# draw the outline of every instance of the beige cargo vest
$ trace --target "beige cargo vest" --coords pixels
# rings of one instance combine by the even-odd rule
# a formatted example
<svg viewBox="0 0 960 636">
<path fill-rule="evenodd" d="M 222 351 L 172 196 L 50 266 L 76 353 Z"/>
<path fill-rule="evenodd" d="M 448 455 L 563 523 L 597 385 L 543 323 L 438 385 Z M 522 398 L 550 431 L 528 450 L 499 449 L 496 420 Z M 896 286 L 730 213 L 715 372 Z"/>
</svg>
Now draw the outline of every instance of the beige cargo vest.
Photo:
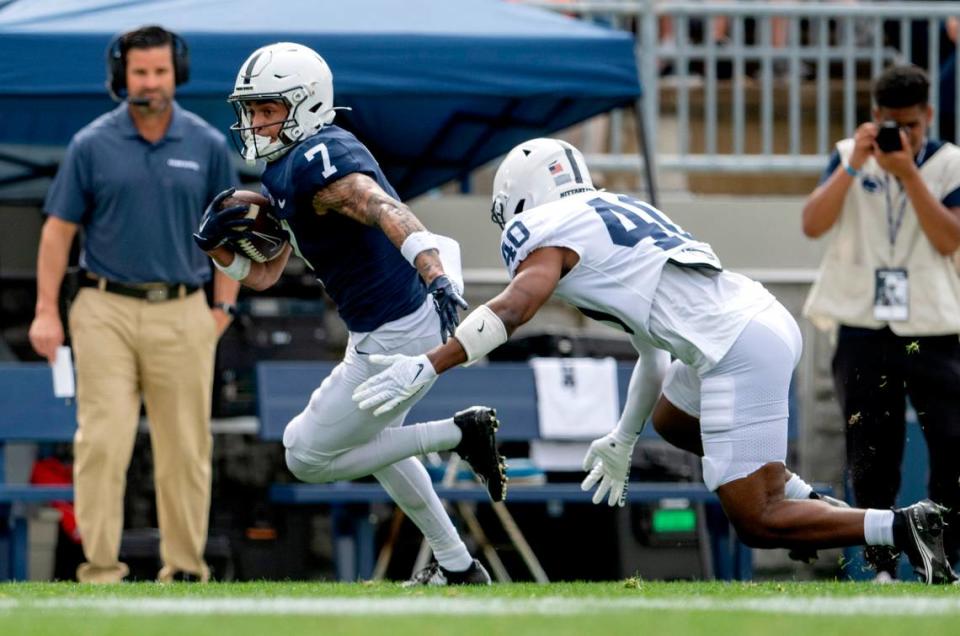
<svg viewBox="0 0 960 636">
<path fill-rule="evenodd" d="M 889 238 L 887 197 L 883 189 L 889 186 L 894 219 L 903 196 L 895 178 L 887 176 L 871 156 L 848 190 L 840 217 L 828 233 L 829 243 L 816 280 L 808 296 L 803 312 L 819 329 L 830 330 L 840 324 L 870 328 L 881 328 L 887 324 L 897 335 L 912 336 L 960 333 L 960 279 L 952 257 L 939 255 L 921 228 L 911 203 L 907 199 L 902 222 L 892 247 Z M 875 273 L 876 268 L 905 268 L 909 278 L 909 318 L 905 321 L 879 322 L 873 312 Z M 920 168 L 921 176 L 935 198 L 942 200 L 960 185 L 960 148 L 946 142 L 931 155 L 926 157 Z M 846 165 L 853 148 L 853 139 L 845 139 L 836 144 L 842 163 Z"/>
</svg>

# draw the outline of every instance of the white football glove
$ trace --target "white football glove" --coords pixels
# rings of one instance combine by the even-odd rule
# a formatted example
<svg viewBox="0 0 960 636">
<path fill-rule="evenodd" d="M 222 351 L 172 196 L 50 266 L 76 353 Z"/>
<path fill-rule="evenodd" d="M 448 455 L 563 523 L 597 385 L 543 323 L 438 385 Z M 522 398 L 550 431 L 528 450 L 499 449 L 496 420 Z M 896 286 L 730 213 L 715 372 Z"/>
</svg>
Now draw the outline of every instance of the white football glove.
<svg viewBox="0 0 960 636">
<path fill-rule="evenodd" d="M 364 410 L 375 409 L 373 415 L 379 416 L 390 411 L 398 405 L 414 395 L 438 375 L 426 355 L 412 357 L 400 354 L 392 355 L 370 354 L 369 359 L 373 364 L 389 365 L 387 369 L 371 377 L 357 387 L 352 394 L 352 399 L 358 403 L 359 408 Z"/>
<path fill-rule="evenodd" d="M 607 504 L 612 507 L 625 505 L 627 494 L 627 487 L 632 454 L 637 439 L 637 435 L 628 435 L 615 430 L 605 436 L 596 440 L 591 444 L 583 462 L 583 469 L 590 472 L 581 484 L 582 491 L 588 491 L 600 482 L 592 498 L 593 504 L 600 504 L 607 496 Z"/>
</svg>

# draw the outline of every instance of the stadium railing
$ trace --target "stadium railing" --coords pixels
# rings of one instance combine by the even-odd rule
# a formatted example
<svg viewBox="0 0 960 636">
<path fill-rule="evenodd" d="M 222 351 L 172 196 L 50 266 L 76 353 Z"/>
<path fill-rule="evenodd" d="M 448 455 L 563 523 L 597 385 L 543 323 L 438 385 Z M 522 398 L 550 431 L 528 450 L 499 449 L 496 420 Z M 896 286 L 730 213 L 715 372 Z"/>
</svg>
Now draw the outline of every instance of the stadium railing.
<svg viewBox="0 0 960 636">
<path fill-rule="evenodd" d="M 953 90 L 946 103 L 955 105 L 947 115 L 954 130 L 960 130 L 960 108 L 955 108 L 960 87 L 960 64 L 941 66 L 941 55 L 956 54 L 956 46 L 943 31 L 943 22 L 957 14 L 954 2 L 822 2 L 735 0 L 722 2 L 641 0 L 519 0 L 526 4 L 541 7 L 634 33 L 643 97 L 643 113 L 658 169 L 742 173 L 786 172 L 820 174 L 837 137 L 836 122 L 843 121 L 840 136 L 851 136 L 858 124 L 857 114 L 870 106 L 862 90 L 889 63 L 921 63 L 931 78 L 931 104 L 940 111 L 941 81 Z M 643 171 L 641 158 L 627 148 L 631 135 L 623 128 L 628 118 L 613 112 L 607 152 L 586 152 L 591 169 Z M 676 109 L 676 128 L 662 127 L 661 108 Z M 815 90 L 814 113 L 805 112 L 804 93 Z M 726 25 L 725 37 L 716 41 L 713 25 L 722 20 Z M 929 133 L 939 137 L 939 123 L 935 117 Z M 675 130 L 675 139 L 658 141 L 658 136 Z M 785 132 L 774 124 L 784 118 L 788 124 Z M 812 135 L 806 122 L 814 119 Z M 774 112 L 785 102 L 785 112 Z M 831 104 L 831 93 L 840 97 Z"/>
</svg>

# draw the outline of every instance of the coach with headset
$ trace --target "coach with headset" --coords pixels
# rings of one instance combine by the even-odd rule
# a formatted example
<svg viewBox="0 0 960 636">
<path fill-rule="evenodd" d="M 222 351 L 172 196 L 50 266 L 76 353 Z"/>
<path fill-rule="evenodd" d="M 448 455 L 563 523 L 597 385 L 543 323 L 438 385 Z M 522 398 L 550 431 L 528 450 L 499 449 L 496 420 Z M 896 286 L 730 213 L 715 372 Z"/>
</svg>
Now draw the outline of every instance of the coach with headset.
<svg viewBox="0 0 960 636">
<path fill-rule="evenodd" d="M 107 88 L 120 105 L 87 125 L 73 137 L 47 196 L 38 259 L 36 313 L 28 335 L 35 350 L 52 362 L 65 337 L 57 302 L 73 239 L 82 226 L 80 290 L 71 307 L 68 319 L 76 363 L 78 424 L 74 445 L 74 476 L 77 519 L 86 561 L 76 571 L 80 582 L 120 582 L 129 570 L 119 559 L 125 481 L 144 400 L 152 439 L 162 567 L 158 580 L 208 580 L 209 571 L 203 559 L 209 519 L 212 439 L 209 427 L 214 357 L 217 340 L 229 324 L 239 285 L 218 272 L 214 276 L 212 308 L 201 289 L 211 276 L 208 260 L 190 238 L 203 209 L 216 193 L 237 183 L 224 136 L 174 101 L 175 87 L 188 80 L 189 58 L 185 40 L 159 26 L 146 26 L 118 36 L 107 49 Z"/>
</svg>

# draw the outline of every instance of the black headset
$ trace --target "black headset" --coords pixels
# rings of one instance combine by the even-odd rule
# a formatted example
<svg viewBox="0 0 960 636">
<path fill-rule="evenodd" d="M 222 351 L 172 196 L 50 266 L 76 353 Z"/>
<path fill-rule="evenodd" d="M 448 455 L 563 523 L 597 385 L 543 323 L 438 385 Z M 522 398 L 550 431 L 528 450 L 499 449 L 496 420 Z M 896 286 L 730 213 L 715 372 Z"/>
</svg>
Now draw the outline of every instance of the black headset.
<svg viewBox="0 0 960 636">
<path fill-rule="evenodd" d="M 106 86 L 112 98 L 117 101 L 122 101 L 126 96 L 127 89 L 126 82 L 126 55 L 129 49 L 127 40 L 133 31 L 122 34 L 114 38 L 108 46 L 106 65 L 107 69 Z M 176 87 L 188 82 L 190 73 L 189 50 L 185 40 L 173 32 L 157 27 L 169 35 L 172 41 L 175 83 Z"/>
</svg>

